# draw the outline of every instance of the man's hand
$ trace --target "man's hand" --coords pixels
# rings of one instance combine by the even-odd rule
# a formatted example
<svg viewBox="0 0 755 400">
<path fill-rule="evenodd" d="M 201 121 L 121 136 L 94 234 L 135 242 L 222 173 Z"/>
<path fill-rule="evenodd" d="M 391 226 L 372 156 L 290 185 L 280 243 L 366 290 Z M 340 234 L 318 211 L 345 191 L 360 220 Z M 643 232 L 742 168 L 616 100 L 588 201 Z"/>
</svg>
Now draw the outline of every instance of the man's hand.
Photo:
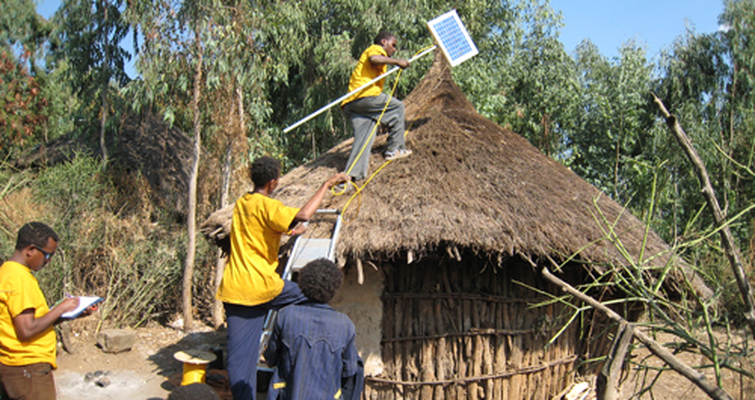
<svg viewBox="0 0 755 400">
<path fill-rule="evenodd" d="M 299 223 L 289 232 L 289 236 L 300 235 L 306 232 L 307 228 L 307 224 L 305 223 Z"/>
<path fill-rule="evenodd" d="M 402 59 L 397 59 L 395 64 L 401 68 L 404 69 L 408 68 L 410 64 L 408 60 Z"/>
<path fill-rule="evenodd" d="M 61 314 L 67 312 L 75 310 L 78 306 L 80 302 L 79 297 L 68 297 L 59 303 L 54 309 L 60 309 Z"/>
<path fill-rule="evenodd" d="M 340 183 L 342 183 L 350 181 L 351 177 L 342 172 L 334 175 L 326 181 L 326 185 L 328 189 L 330 189 L 336 185 Z"/>
<path fill-rule="evenodd" d="M 98 310 L 98 306 L 97 305 L 93 305 L 88 307 L 83 311 L 82 312 L 79 317 L 86 316 L 88 316 L 92 314 Z"/>
</svg>

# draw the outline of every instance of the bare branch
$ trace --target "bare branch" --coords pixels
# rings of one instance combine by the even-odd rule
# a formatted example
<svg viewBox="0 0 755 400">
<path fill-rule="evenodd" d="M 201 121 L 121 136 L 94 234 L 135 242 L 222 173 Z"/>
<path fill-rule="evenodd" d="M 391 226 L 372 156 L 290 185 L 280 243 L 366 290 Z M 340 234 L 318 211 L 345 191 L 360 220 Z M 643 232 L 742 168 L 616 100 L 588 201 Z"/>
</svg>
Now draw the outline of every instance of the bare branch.
<svg viewBox="0 0 755 400">
<path fill-rule="evenodd" d="M 755 337 L 755 302 L 753 298 L 752 289 L 742 266 L 738 247 L 734 241 L 733 236 L 726 222 L 726 216 L 721 209 L 716 197 L 704 164 L 694 148 L 689 138 L 680 125 L 674 115 L 669 113 L 665 106 L 657 96 L 653 93 L 654 101 L 658 107 L 668 126 L 687 155 L 696 173 L 701 186 L 703 195 L 713 214 L 714 220 L 717 226 L 723 227 L 720 231 L 721 238 L 725 253 L 735 276 L 745 307 L 744 316 L 751 330 L 751 334 Z"/>
</svg>

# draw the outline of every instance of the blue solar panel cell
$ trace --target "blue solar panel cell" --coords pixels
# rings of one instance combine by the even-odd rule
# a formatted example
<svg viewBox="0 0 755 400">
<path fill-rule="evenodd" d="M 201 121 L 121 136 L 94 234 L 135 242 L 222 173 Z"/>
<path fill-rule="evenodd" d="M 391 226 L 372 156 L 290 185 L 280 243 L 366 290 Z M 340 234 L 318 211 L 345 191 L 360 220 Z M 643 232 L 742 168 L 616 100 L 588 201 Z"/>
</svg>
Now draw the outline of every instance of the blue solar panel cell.
<svg viewBox="0 0 755 400">
<path fill-rule="evenodd" d="M 428 25 L 436 41 L 451 65 L 455 66 L 472 57 L 478 53 L 477 49 L 460 20 L 455 10 L 452 10 L 428 22 Z"/>
</svg>

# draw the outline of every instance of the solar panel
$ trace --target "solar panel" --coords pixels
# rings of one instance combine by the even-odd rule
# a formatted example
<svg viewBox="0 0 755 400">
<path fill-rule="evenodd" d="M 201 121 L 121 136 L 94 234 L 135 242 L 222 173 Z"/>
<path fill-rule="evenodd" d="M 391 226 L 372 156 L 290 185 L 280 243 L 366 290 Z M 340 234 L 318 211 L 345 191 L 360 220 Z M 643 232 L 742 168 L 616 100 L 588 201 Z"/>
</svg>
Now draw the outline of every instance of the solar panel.
<svg viewBox="0 0 755 400">
<path fill-rule="evenodd" d="M 476 46 L 470 37 L 455 10 L 452 10 L 428 22 L 428 26 L 433 36 L 451 65 L 453 67 L 472 57 L 478 53 Z"/>
</svg>

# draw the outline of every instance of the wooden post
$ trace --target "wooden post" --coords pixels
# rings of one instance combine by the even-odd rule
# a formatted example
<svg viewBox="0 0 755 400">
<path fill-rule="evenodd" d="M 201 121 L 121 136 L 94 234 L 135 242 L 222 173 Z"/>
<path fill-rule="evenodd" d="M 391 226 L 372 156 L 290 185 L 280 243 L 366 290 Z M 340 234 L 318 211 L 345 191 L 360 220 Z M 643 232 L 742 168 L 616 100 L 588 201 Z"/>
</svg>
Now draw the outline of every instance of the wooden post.
<svg viewBox="0 0 755 400">
<path fill-rule="evenodd" d="M 598 400 L 615 400 L 619 399 L 618 383 L 627 350 L 632 341 L 634 333 L 632 325 L 628 323 L 620 323 L 616 333 L 616 337 L 604 364 L 597 378 L 597 396 Z"/>
</svg>

